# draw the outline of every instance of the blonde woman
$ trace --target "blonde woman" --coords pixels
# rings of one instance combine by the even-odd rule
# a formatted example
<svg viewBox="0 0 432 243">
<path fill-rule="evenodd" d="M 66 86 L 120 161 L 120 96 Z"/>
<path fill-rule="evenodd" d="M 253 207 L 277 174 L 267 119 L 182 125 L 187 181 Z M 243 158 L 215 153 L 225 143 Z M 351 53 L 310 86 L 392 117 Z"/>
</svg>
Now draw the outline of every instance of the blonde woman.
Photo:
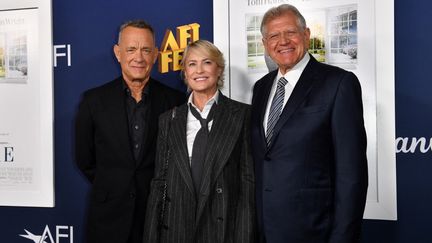
<svg viewBox="0 0 432 243">
<path fill-rule="evenodd" d="M 253 163 L 251 157 L 249 135 L 249 106 L 227 98 L 218 90 L 223 86 L 224 57 L 217 47 L 205 40 L 198 40 L 187 47 L 184 53 L 182 64 L 185 81 L 191 93 L 187 103 L 160 116 L 155 177 L 152 182 L 144 232 L 144 242 L 185 243 L 223 243 L 227 242 L 244 243 L 254 242 L 255 228 L 254 185 Z"/>
</svg>

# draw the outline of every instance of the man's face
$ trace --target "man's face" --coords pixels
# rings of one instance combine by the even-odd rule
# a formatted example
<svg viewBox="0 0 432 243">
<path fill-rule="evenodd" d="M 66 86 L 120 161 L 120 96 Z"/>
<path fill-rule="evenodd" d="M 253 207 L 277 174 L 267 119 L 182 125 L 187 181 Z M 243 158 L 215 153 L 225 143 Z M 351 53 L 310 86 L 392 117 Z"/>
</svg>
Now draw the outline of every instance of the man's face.
<svg viewBox="0 0 432 243">
<path fill-rule="evenodd" d="M 117 59 L 121 66 L 123 77 L 127 83 L 136 82 L 146 82 L 149 78 L 152 67 L 157 58 L 157 48 L 156 50 L 153 36 L 149 30 L 129 26 L 124 29 L 123 30 L 118 44 L 114 46 L 114 52 Z"/>
<path fill-rule="evenodd" d="M 277 65 L 278 65 L 283 75 L 284 74 L 294 67 L 303 57 L 309 47 L 310 31 L 308 28 L 302 29 L 298 26 L 296 17 L 293 13 L 289 12 L 269 21 L 265 26 L 264 30 L 265 32 L 262 40 L 266 51 Z"/>
</svg>

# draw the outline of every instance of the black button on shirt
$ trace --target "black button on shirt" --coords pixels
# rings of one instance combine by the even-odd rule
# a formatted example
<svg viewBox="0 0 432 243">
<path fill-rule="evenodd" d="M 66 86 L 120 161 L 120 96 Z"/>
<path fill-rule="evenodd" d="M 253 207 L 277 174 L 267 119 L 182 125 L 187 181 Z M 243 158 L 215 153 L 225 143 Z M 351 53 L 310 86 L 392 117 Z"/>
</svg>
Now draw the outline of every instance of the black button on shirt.
<svg viewBox="0 0 432 243">
<path fill-rule="evenodd" d="M 127 85 L 124 82 L 125 96 L 125 101 L 128 121 L 130 142 L 134 156 L 135 160 L 139 160 L 141 155 L 142 149 L 143 144 L 145 139 L 146 133 L 145 129 L 148 122 L 148 116 L 147 114 L 150 106 L 148 98 L 149 90 L 149 85 L 145 86 L 142 92 L 142 99 L 138 102 L 132 97 L 131 92 Z"/>
</svg>

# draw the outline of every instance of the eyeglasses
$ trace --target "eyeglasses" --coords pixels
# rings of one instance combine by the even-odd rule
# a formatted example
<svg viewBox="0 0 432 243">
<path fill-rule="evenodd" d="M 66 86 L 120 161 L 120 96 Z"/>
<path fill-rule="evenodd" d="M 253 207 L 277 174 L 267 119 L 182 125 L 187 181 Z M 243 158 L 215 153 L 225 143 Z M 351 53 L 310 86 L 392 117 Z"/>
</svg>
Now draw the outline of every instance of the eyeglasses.
<svg viewBox="0 0 432 243">
<path fill-rule="evenodd" d="M 299 36 L 300 32 L 296 30 L 286 30 L 288 31 L 270 33 L 265 36 L 264 38 L 270 43 L 274 43 L 278 42 L 283 38 L 291 40 Z"/>
</svg>

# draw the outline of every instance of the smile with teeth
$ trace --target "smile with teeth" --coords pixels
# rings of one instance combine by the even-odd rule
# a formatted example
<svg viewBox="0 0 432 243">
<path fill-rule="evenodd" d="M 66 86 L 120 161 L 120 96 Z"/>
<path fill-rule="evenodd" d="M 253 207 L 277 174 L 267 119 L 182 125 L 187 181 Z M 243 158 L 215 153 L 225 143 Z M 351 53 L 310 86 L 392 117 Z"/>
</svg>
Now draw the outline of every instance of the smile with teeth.
<svg viewBox="0 0 432 243">
<path fill-rule="evenodd" d="M 208 77 L 198 77 L 193 79 L 196 81 L 203 81 L 208 79 Z"/>
<path fill-rule="evenodd" d="M 287 49 L 279 50 L 278 52 L 282 54 L 294 51 L 294 48 L 291 48 Z"/>
</svg>

